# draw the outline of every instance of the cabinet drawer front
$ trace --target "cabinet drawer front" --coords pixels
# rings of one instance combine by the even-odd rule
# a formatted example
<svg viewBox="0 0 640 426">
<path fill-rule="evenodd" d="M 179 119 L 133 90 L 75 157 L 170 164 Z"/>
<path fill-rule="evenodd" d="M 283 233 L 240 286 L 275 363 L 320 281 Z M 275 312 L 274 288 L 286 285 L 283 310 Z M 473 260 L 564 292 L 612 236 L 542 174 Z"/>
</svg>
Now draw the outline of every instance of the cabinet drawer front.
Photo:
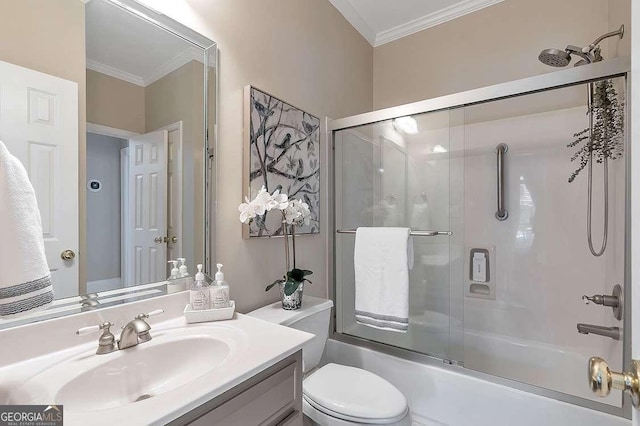
<svg viewBox="0 0 640 426">
<path fill-rule="evenodd" d="M 195 426 L 213 425 L 219 426 L 256 425 L 267 425 L 276 424 L 295 410 L 297 385 L 296 368 L 297 364 L 293 363 L 285 367 L 239 394 L 208 413 L 197 419 L 191 424 Z"/>
</svg>

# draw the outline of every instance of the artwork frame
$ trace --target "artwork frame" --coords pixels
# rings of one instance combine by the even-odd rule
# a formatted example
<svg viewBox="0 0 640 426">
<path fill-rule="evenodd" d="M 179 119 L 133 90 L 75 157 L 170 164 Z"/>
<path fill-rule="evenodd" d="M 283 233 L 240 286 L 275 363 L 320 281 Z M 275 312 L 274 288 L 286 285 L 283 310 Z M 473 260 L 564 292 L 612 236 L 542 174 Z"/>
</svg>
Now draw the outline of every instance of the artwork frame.
<svg viewBox="0 0 640 426">
<path fill-rule="evenodd" d="M 247 85 L 244 89 L 243 183 L 243 198 L 253 199 L 263 185 L 272 193 L 277 189 L 293 198 L 301 199 L 307 203 L 311 212 L 310 225 L 296 227 L 296 235 L 320 234 L 321 186 L 320 166 L 321 162 L 321 144 L 322 122 L 320 118 L 252 85 Z M 266 238 L 283 236 L 281 215 L 277 212 L 270 212 L 248 224 L 243 226 L 243 238 Z"/>
</svg>

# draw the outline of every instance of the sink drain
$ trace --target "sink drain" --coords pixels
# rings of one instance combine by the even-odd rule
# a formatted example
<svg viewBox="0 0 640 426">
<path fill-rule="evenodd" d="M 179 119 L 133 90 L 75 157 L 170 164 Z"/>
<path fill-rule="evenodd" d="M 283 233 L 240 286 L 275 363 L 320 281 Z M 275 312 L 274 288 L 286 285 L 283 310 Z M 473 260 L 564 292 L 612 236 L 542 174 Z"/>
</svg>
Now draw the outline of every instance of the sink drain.
<svg viewBox="0 0 640 426">
<path fill-rule="evenodd" d="M 140 396 L 133 402 L 137 402 L 148 399 L 152 397 L 152 395 L 148 394 L 144 394 Z"/>
</svg>

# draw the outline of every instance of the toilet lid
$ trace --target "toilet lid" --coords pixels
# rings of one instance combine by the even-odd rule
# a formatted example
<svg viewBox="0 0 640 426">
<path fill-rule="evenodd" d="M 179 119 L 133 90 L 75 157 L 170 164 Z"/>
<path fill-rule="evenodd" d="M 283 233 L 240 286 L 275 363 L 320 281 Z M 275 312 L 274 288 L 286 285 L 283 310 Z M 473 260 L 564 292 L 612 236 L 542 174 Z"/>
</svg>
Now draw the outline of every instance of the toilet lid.
<svg viewBox="0 0 640 426">
<path fill-rule="evenodd" d="M 405 397 L 399 390 L 386 380 L 372 373 L 362 369 L 331 363 L 320 368 L 303 382 L 303 391 L 305 399 L 314 407 L 335 417 L 350 421 L 359 421 L 371 423 L 382 420 L 390 423 L 401 419 L 407 414 L 407 401 Z"/>
</svg>

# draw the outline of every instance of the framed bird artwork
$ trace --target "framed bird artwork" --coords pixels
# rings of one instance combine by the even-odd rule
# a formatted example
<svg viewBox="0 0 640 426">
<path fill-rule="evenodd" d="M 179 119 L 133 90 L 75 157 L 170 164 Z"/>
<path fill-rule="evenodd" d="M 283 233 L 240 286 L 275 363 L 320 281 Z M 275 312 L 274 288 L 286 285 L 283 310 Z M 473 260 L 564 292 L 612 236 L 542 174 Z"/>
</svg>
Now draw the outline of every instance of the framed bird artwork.
<svg viewBox="0 0 640 426">
<path fill-rule="evenodd" d="M 243 176 L 244 198 L 252 200 L 263 186 L 270 193 L 278 191 L 292 199 L 299 199 L 308 204 L 311 215 L 309 224 L 295 228 L 297 234 L 315 234 L 320 232 L 320 119 L 274 96 L 252 86 L 245 86 L 244 93 L 244 159 Z M 266 212 L 244 227 L 243 236 L 246 238 L 283 236 L 281 215 Z"/>
</svg>

